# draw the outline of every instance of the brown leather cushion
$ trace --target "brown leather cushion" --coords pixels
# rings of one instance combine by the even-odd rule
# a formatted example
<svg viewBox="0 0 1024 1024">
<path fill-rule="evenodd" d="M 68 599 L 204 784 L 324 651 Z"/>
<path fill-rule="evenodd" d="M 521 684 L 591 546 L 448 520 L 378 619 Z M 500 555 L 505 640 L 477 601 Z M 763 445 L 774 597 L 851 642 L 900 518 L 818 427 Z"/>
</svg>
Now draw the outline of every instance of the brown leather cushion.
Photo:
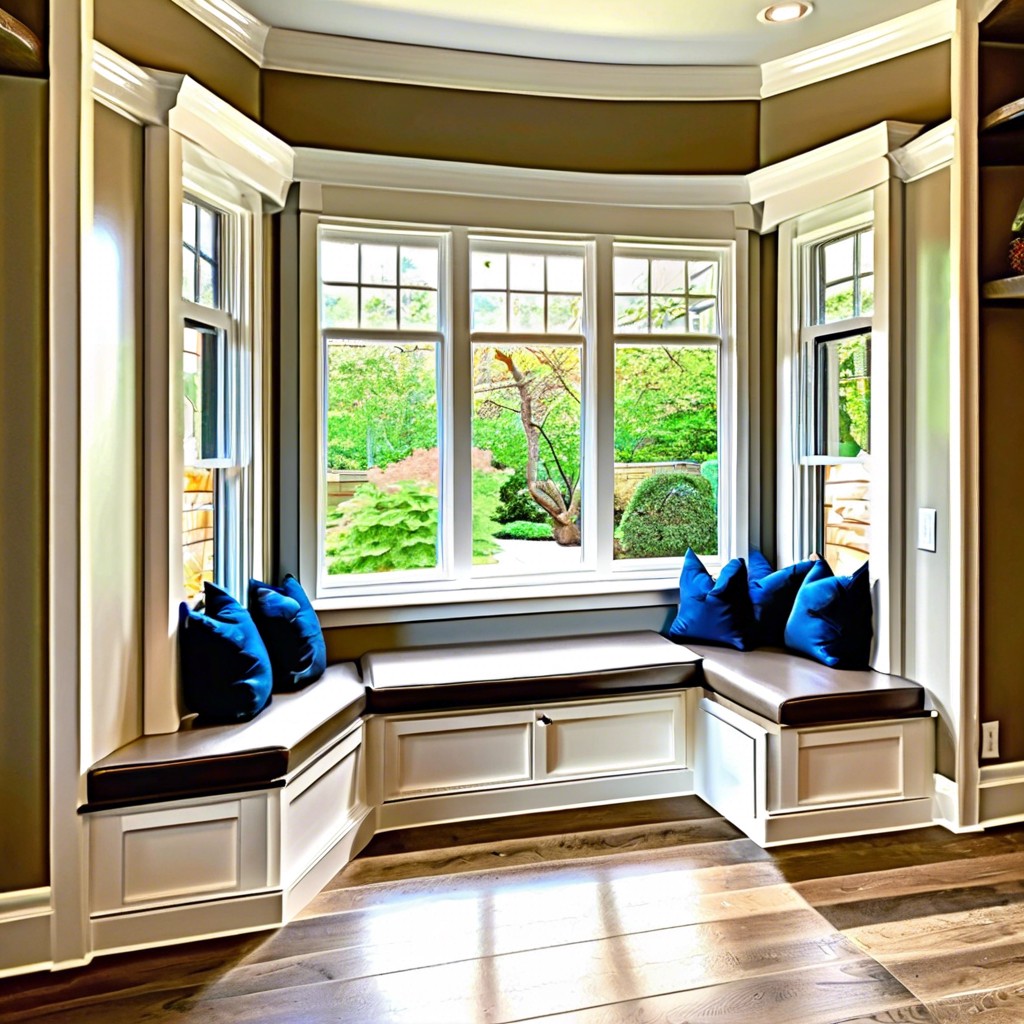
<svg viewBox="0 0 1024 1024">
<path fill-rule="evenodd" d="M 850 720 L 880 719 L 921 714 L 925 711 L 925 691 L 920 685 L 904 678 L 871 671 L 833 669 L 787 651 L 764 649 L 742 652 L 716 647 L 696 646 L 691 649 L 704 659 L 702 666 L 706 687 L 762 717 L 783 725 L 817 725 Z"/>
<path fill-rule="evenodd" d="M 354 663 L 330 665 L 321 680 L 298 692 L 275 694 L 266 709 L 250 722 L 201 726 L 187 718 L 178 733 L 144 736 L 116 750 L 90 768 L 87 779 L 88 810 L 187 797 L 228 793 L 280 785 L 282 778 L 359 718 L 366 707 L 365 691 Z"/>
<path fill-rule="evenodd" d="M 692 653 L 651 631 L 525 641 L 500 641 L 369 653 L 361 659 L 370 712 L 397 712 L 562 700 L 597 695 L 675 688 L 698 684 L 698 660 Z"/>
</svg>

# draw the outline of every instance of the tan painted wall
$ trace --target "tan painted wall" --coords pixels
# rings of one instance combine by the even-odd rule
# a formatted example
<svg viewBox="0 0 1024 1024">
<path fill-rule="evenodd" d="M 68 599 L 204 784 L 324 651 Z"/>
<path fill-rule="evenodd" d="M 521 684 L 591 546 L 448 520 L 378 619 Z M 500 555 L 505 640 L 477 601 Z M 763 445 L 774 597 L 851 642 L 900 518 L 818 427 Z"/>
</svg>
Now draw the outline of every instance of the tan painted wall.
<svg viewBox="0 0 1024 1024">
<path fill-rule="evenodd" d="M 720 102 L 619 102 L 528 96 L 399 85 L 265 70 L 262 76 L 264 125 L 292 144 L 416 157 L 572 170 L 650 173 L 743 173 L 758 166 L 758 103 L 754 101 Z"/>
<path fill-rule="evenodd" d="M 951 108 L 950 65 L 950 44 L 942 43 L 845 75 L 766 99 L 761 103 L 761 130 L 760 157 L 762 165 L 774 163 L 888 119 L 930 124 L 948 119 Z"/>
<path fill-rule="evenodd" d="M 94 227 L 83 247 L 84 276 L 81 395 L 82 399 L 82 488 L 83 598 L 81 611 L 83 672 L 92 692 L 83 693 L 83 706 L 92 728 L 82 755 L 85 766 L 141 734 L 141 510 L 140 463 L 141 281 L 143 128 L 95 103 Z"/>
<path fill-rule="evenodd" d="M 912 183 L 905 189 L 905 349 L 906 353 L 905 444 L 906 473 L 905 584 L 905 674 L 928 687 L 939 709 L 938 770 L 951 777 L 955 774 L 954 741 L 958 722 L 947 645 L 935 641 L 949 634 L 950 520 L 949 461 L 950 453 L 949 393 L 950 383 L 950 170 L 944 170 Z M 931 553 L 917 550 L 917 509 L 921 507 L 937 509 L 937 552 Z"/>
<path fill-rule="evenodd" d="M 95 0 L 94 23 L 95 38 L 140 65 L 189 75 L 249 116 L 259 117 L 259 69 L 253 62 L 170 0 Z"/>
<path fill-rule="evenodd" d="M 47 337 L 46 294 L 46 148 L 47 82 L 25 78 L 0 77 L 0 222 L 4 226 L 0 250 L 0 477 L 4 482 L 0 504 L 0 531 L 4 585 L 0 595 L 0 798 L 0 892 L 48 885 L 47 708 L 46 629 L 47 517 L 46 490 L 46 359 Z"/>
</svg>

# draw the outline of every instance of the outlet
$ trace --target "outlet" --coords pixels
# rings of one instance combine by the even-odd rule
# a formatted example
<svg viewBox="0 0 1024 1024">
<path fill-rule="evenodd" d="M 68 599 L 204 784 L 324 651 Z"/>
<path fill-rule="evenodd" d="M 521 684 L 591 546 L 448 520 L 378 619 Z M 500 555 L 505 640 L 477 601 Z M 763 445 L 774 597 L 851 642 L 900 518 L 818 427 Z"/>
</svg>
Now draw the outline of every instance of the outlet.
<svg viewBox="0 0 1024 1024">
<path fill-rule="evenodd" d="M 933 552 L 937 550 L 936 536 L 937 532 L 937 510 L 929 508 L 918 508 L 918 529 L 917 546 L 919 550 Z"/>
<path fill-rule="evenodd" d="M 997 758 L 999 755 L 999 725 L 998 721 L 982 723 L 982 735 L 981 758 Z"/>
</svg>

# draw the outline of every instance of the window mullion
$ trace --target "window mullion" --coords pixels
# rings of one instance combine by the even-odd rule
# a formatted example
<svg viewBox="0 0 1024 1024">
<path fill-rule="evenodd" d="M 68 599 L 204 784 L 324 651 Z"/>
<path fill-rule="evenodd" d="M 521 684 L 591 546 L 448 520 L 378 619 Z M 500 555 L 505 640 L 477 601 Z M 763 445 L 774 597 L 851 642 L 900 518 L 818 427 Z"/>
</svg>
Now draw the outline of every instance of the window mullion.
<svg viewBox="0 0 1024 1024">
<path fill-rule="evenodd" d="M 442 543 L 450 554 L 445 563 L 449 574 L 459 578 L 468 578 L 472 569 L 472 477 L 473 365 L 470 334 L 469 239 L 465 229 L 453 229 L 446 272 L 448 276 L 450 297 L 447 312 L 447 335 L 450 343 L 443 348 L 441 437 L 447 483 L 442 508 Z"/>
<path fill-rule="evenodd" d="M 601 575 L 610 574 L 613 563 L 614 525 L 614 439 L 615 321 L 613 271 L 613 240 L 609 235 L 597 236 L 589 292 L 594 323 L 591 333 L 593 342 L 587 363 L 589 388 L 585 389 L 586 401 L 584 422 L 586 458 L 583 465 L 593 467 L 585 476 L 585 490 L 583 533 L 584 557 L 592 561 Z"/>
</svg>

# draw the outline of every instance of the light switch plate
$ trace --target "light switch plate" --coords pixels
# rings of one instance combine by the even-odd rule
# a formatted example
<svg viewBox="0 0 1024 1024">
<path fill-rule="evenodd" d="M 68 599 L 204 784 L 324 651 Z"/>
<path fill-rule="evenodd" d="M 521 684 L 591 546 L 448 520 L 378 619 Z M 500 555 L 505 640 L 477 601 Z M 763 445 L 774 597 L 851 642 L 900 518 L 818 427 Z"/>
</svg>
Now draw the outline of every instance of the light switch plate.
<svg viewBox="0 0 1024 1024">
<path fill-rule="evenodd" d="M 917 546 L 920 550 L 933 552 L 937 550 L 936 536 L 937 532 L 937 510 L 929 508 L 918 508 L 918 527 Z"/>
</svg>

